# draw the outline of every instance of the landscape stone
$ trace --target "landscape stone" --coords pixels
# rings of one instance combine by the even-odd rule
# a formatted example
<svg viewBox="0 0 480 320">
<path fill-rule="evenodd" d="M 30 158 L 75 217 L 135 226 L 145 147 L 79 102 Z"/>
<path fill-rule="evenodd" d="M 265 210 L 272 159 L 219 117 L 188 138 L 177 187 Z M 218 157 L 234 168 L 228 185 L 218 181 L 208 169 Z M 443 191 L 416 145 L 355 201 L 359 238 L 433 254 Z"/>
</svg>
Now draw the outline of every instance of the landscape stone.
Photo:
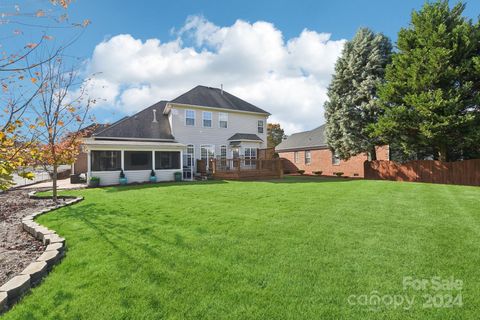
<svg viewBox="0 0 480 320">
<path fill-rule="evenodd" d="M 33 286 L 39 283 L 43 277 L 47 274 L 47 264 L 44 260 L 39 262 L 34 262 L 27 266 L 21 273 L 23 275 L 30 275 L 31 286 L 32 285 Z"/>
<path fill-rule="evenodd" d="M 60 257 L 60 254 L 58 250 L 53 250 L 51 251 L 46 251 L 38 258 L 37 259 L 38 262 L 44 261 L 47 263 L 47 267 L 49 271 L 58 261 Z"/>
<path fill-rule="evenodd" d="M 65 245 L 65 239 L 61 237 L 54 233 L 55 234 L 50 234 L 45 236 L 43 242 L 43 244 L 48 245 L 48 244 L 57 243 L 62 243 L 62 245 Z"/>
<path fill-rule="evenodd" d="M 58 243 L 52 243 L 47 246 L 45 250 L 46 251 L 58 250 L 62 254 L 65 249 L 65 248 L 61 242 L 56 242 Z"/>
<path fill-rule="evenodd" d="M 0 291 L 6 292 L 8 297 L 8 305 L 12 305 L 25 293 L 30 289 L 30 275 L 18 275 L 11 279 L 7 282 L 1 287 L 0 286 Z"/>
<path fill-rule="evenodd" d="M 6 292 L 0 292 L 0 314 L 4 311 L 6 310 L 7 304 L 8 296 Z"/>
</svg>

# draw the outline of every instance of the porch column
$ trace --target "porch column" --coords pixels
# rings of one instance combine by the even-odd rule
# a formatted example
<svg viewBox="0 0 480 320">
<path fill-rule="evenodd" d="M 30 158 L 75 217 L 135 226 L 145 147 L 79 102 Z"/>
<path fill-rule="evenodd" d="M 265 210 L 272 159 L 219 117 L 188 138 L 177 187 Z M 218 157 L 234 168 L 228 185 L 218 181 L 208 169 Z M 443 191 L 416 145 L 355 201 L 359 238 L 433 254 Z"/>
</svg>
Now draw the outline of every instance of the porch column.
<svg viewBox="0 0 480 320">
<path fill-rule="evenodd" d="M 155 170 L 155 150 L 152 150 L 152 170 L 156 171 Z"/>
<path fill-rule="evenodd" d="M 180 150 L 180 167 L 179 169 L 183 170 L 183 151 L 184 150 Z M 183 171 L 182 172 L 182 177 L 183 175 Z M 193 159 L 192 160 L 193 162 Z"/>
<path fill-rule="evenodd" d="M 91 175 L 91 152 L 89 149 L 87 152 L 87 182 L 90 179 Z"/>
<path fill-rule="evenodd" d="M 124 167 L 124 151 L 122 148 L 121 153 L 121 169 L 124 170 L 125 170 Z"/>
</svg>

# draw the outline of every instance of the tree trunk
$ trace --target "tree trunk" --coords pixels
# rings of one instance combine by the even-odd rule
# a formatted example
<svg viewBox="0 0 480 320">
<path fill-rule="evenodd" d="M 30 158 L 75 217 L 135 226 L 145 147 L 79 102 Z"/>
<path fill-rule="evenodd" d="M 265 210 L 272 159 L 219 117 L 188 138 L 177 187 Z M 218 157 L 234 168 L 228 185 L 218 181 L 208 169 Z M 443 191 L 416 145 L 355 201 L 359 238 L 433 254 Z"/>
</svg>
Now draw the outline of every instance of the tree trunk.
<svg viewBox="0 0 480 320">
<path fill-rule="evenodd" d="M 52 191 L 52 198 L 55 204 L 56 202 L 57 204 L 57 173 L 58 169 L 57 165 L 53 165 L 52 185 L 53 190 Z"/>
<path fill-rule="evenodd" d="M 374 145 L 369 152 L 371 161 L 377 160 L 376 149 L 376 148 Z"/>
<path fill-rule="evenodd" d="M 447 149 L 446 145 L 442 145 L 439 147 L 438 156 L 439 160 L 444 162 L 448 161 L 447 150 Z"/>
</svg>

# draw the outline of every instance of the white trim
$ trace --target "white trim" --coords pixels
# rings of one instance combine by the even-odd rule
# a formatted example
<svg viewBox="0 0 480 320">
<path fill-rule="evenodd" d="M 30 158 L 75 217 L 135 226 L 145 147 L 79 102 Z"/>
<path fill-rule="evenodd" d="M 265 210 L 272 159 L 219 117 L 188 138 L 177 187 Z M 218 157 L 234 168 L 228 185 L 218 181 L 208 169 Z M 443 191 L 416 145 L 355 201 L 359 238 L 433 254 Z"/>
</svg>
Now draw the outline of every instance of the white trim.
<svg viewBox="0 0 480 320">
<path fill-rule="evenodd" d="M 172 108 L 175 106 L 182 108 L 200 108 L 218 111 L 224 111 L 240 113 L 255 114 L 257 115 L 270 116 L 271 114 L 267 112 L 260 112 L 246 111 L 235 109 L 230 109 L 214 107 L 210 107 L 198 105 L 189 104 L 173 103 L 169 103 L 171 102 L 167 103 L 165 108 L 164 110 L 164 114 L 167 114 L 170 110 Z"/>
<path fill-rule="evenodd" d="M 91 176 L 91 152 L 89 149 L 87 152 L 87 179 L 88 181 Z"/>
<path fill-rule="evenodd" d="M 117 140 L 134 141 L 143 142 L 147 141 L 160 142 L 177 142 L 173 139 L 166 139 L 146 138 L 140 138 L 120 137 L 107 137 L 101 136 L 103 137 L 93 137 L 95 141 L 102 141 Z"/>
</svg>

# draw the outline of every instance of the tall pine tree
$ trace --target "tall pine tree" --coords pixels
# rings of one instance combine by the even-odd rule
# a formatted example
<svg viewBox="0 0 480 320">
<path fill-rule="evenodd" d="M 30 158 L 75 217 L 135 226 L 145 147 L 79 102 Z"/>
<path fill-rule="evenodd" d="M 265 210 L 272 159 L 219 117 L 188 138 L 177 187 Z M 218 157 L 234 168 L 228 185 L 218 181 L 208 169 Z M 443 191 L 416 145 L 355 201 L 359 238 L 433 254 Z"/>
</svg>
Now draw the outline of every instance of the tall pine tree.
<svg viewBox="0 0 480 320">
<path fill-rule="evenodd" d="M 379 91 L 383 113 L 375 127 L 375 135 L 386 139 L 389 144 L 400 146 L 405 153 L 413 158 L 430 154 L 443 161 L 472 157 L 480 150 L 480 30 L 479 25 L 462 16 L 465 5 L 460 3 L 450 8 L 448 1 L 438 1 L 434 3 L 426 3 L 420 11 L 412 13 L 410 26 L 399 31 L 397 46 L 399 51 L 392 57 L 392 64 L 387 67 L 385 84 Z"/>
<path fill-rule="evenodd" d="M 337 153 L 340 158 L 347 159 L 361 153 L 368 152 L 372 159 L 376 159 L 375 146 L 380 145 L 380 139 L 371 137 L 372 124 L 376 122 L 379 115 L 379 109 L 377 95 L 377 89 L 384 80 L 385 69 L 390 60 L 392 46 L 390 40 L 380 32 L 376 34 L 366 28 L 361 28 L 352 40 L 346 43 L 341 56 L 337 61 L 335 67 L 335 72 L 328 90 L 329 101 L 325 103 L 326 130 L 327 142 L 330 148 Z"/>
</svg>

